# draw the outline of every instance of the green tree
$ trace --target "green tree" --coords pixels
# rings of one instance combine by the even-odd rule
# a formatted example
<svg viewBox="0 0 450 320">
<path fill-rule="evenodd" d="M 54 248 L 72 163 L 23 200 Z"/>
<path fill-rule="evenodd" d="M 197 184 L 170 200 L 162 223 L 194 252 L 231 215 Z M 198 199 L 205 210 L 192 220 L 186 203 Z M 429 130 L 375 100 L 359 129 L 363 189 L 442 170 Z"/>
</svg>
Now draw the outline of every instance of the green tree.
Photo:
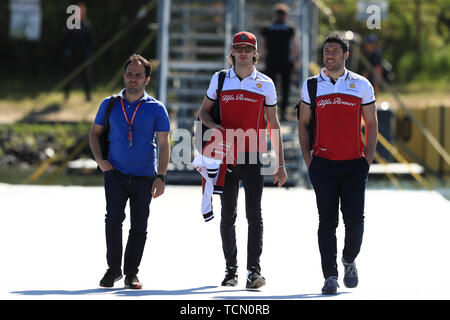
<svg viewBox="0 0 450 320">
<path fill-rule="evenodd" d="M 336 19 L 336 25 L 331 26 L 326 18 L 321 16 L 320 33 L 324 35 L 334 30 L 351 30 L 358 33 L 363 37 L 369 33 L 374 33 L 378 36 L 383 53 L 384 58 L 392 63 L 394 71 L 397 75 L 397 79 L 401 81 L 408 81 L 416 79 L 440 79 L 445 81 L 450 79 L 450 2 L 446 0 L 388 0 L 389 8 L 388 18 L 381 23 L 381 30 L 369 30 L 364 22 L 356 21 L 356 0 L 323 0 L 331 9 Z"/>
</svg>

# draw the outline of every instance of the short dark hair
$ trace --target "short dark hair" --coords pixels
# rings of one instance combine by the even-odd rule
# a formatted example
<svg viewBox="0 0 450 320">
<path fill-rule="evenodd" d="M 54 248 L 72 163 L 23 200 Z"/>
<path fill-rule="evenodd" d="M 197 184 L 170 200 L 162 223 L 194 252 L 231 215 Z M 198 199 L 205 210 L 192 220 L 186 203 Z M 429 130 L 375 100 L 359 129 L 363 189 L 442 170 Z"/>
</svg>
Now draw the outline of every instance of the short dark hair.
<svg viewBox="0 0 450 320">
<path fill-rule="evenodd" d="M 326 43 L 337 43 L 341 45 L 344 54 L 345 53 L 348 51 L 349 51 L 349 45 L 348 41 L 341 35 L 336 33 L 334 34 L 330 34 L 325 40 L 323 44 L 322 50 L 322 52 L 324 48 Z"/>
<path fill-rule="evenodd" d="M 289 11 L 289 7 L 286 4 L 282 3 L 278 3 L 274 5 L 274 11 L 275 15 L 282 16 L 280 17 L 285 17 Z"/>
<path fill-rule="evenodd" d="M 152 69 L 150 62 L 146 59 L 140 55 L 136 54 L 133 54 L 126 60 L 124 64 L 124 67 L 125 73 L 127 68 L 130 63 L 140 63 L 144 65 L 145 71 L 145 75 L 147 79 L 150 76 Z"/>
</svg>

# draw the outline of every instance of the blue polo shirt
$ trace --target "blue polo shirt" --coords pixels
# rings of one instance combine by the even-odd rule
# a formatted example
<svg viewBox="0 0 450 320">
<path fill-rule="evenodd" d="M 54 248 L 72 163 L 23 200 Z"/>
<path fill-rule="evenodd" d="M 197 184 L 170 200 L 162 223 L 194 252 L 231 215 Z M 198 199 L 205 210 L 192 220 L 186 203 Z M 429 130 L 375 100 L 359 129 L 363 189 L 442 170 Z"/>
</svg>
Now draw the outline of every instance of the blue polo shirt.
<svg viewBox="0 0 450 320">
<path fill-rule="evenodd" d="M 155 132 L 170 131 L 170 123 L 167 111 L 164 105 L 159 101 L 150 96 L 145 92 L 141 99 L 132 103 L 128 102 L 124 97 L 125 88 L 119 94 L 119 101 L 114 106 L 109 118 L 110 124 L 108 161 L 112 164 L 114 168 L 125 174 L 140 176 L 152 176 L 156 174 L 156 153 Z M 99 125 L 104 126 L 105 122 L 107 108 L 111 97 L 108 97 L 101 103 L 94 122 Z M 134 111 L 140 102 L 142 102 L 135 116 L 132 126 L 132 146 L 129 146 L 128 137 L 129 127 L 122 108 L 120 98 L 122 100 L 129 120 L 131 121 Z"/>
</svg>

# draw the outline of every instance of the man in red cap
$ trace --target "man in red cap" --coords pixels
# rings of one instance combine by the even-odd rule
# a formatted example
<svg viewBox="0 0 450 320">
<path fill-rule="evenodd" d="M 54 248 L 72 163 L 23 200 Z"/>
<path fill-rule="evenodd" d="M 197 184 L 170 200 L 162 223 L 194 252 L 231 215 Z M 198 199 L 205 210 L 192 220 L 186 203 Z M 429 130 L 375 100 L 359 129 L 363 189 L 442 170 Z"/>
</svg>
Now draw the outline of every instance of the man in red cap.
<svg viewBox="0 0 450 320">
<path fill-rule="evenodd" d="M 267 151 L 266 132 L 266 121 L 271 129 L 271 138 L 277 161 L 273 173 L 273 182 L 280 187 L 286 182 L 287 178 L 285 167 L 280 126 L 277 116 L 277 98 L 274 83 L 270 78 L 256 70 L 254 65 L 257 61 L 257 40 L 254 34 L 243 30 L 233 36 L 231 53 L 228 57 L 232 66 L 225 74 L 222 90 L 218 93 L 218 82 L 220 71 L 216 72 L 213 76 L 199 113 L 200 120 L 209 128 L 220 130 L 226 133 L 227 138 L 234 137 L 234 141 L 236 165 L 227 171 L 221 197 L 221 222 L 220 226 L 224 256 L 226 261 L 226 274 L 222 286 L 237 286 L 237 253 L 235 227 L 235 222 L 237 214 L 237 200 L 241 180 L 245 191 L 246 214 L 248 225 L 247 267 L 248 272 L 246 288 L 257 289 L 265 284 L 265 278 L 260 275 L 260 257 L 262 249 L 263 224 L 261 214 L 261 201 L 264 182 L 264 177 L 261 171 L 262 167 L 262 153 Z M 219 100 L 220 116 L 220 124 L 215 123 L 211 115 L 216 100 Z"/>
</svg>

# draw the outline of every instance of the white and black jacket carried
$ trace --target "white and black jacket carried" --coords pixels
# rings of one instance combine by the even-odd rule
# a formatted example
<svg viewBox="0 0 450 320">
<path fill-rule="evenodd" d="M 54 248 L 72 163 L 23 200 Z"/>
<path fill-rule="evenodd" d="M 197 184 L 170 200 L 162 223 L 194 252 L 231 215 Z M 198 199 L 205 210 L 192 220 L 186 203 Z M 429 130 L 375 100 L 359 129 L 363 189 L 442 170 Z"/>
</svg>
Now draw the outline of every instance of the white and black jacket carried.
<svg viewBox="0 0 450 320">
<path fill-rule="evenodd" d="M 196 155 L 192 163 L 195 168 L 202 176 L 202 195 L 201 211 L 205 221 L 209 221 L 214 218 L 212 203 L 212 198 L 213 194 L 223 194 L 223 188 L 227 171 L 231 172 L 235 161 L 233 156 L 233 164 L 227 165 L 226 161 L 226 155 L 233 151 L 231 145 L 224 142 L 225 141 L 225 133 L 224 133 L 221 140 L 214 140 L 207 143 L 202 149 L 202 153 Z"/>
</svg>

